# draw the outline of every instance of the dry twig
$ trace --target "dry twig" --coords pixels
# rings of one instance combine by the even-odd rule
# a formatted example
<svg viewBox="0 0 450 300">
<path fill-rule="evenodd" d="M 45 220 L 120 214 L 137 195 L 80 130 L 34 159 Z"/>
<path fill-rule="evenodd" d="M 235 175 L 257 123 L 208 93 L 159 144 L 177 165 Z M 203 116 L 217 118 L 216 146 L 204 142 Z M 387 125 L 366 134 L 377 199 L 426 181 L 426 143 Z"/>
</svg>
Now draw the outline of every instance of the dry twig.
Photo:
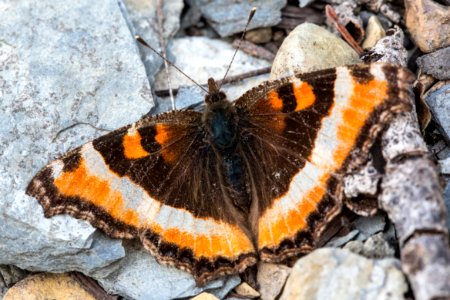
<svg viewBox="0 0 450 300">
<path fill-rule="evenodd" d="M 326 5 L 325 9 L 327 18 L 330 23 L 337 29 L 347 43 L 360 55 L 364 53 L 364 51 L 353 38 L 351 35 L 343 25 L 339 22 L 335 11 L 331 5 Z"/>
</svg>

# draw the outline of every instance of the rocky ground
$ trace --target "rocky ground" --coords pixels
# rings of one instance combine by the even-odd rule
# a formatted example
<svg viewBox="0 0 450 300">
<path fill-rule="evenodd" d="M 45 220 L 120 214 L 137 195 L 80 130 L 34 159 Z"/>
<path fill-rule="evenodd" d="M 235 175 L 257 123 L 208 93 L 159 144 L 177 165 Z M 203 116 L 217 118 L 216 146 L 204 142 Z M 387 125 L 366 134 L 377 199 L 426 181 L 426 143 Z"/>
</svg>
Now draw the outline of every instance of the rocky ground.
<svg viewBox="0 0 450 300">
<path fill-rule="evenodd" d="M 0 254 L 0 295 L 7 299 L 198 299 L 450 299 L 450 251 L 448 241 L 450 222 L 444 203 L 450 206 L 450 134 L 450 0 L 415 0 L 395 1 L 373 0 L 228 1 L 186 0 L 118 0 L 61 2 L 53 1 L 0 1 Z M 163 61 L 154 53 L 135 41 L 134 35 L 138 34 L 201 85 L 210 77 L 221 79 L 226 71 L 252 6 L 257 6 L 257 11 L 229 73 L 234 82 L 223 86 L 230 99 L 235 99 L 248 89 L 266 80 L 285 76 L 291 72 L 302 72 L 361 62 L 384 61 L 407 67 L 417 75 L 414 92 L 417 113 L 401 116 L 381 138 L 382 154 L 387 162 L 384 173 L 380 173 L 370 162 L 363 171 L 346 179 L 346 196 L 360 203 L 371 204 L 344 214 L 323 247 L 301 258 L 291 266 L 259 263 L 256 289 L 237 276 L 221 278 L 198 288 L 192 277 L 183 271 L 158 264 L 138 243 L 109 238 L 85 222 L 64 215 L 47 219 L 36 200 L 25 195 L 25 188 L 34 174 L 49 161 L 70 149 L 112 130 L 135 121 L 144 115 L 188 107 L 201 108 L 203 93 L 173 67 L 163 68 Z"/>
</svg>

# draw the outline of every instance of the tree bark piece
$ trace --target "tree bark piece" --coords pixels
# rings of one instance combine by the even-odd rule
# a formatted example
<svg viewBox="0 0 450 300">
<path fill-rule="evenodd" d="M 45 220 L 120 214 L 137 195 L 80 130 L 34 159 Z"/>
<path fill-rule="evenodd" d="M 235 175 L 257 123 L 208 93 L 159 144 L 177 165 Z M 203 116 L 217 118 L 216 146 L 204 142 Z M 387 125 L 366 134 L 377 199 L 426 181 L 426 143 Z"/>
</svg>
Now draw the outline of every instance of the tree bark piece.
<svg viewBox="0 0 450 300">
<path fill-rule="evenodd" d="M 439 183 L 436 166 L 434 163 L 425 157 L 420 156 L 403 160 L 398 163 L 389 163 L 386 168 L 386 173 L 382 183 L 382 193 L 379 199 L 381 207 L 388 212 L 390 218 L 395 223 L 399 240 L 402 247 L 410 239 L 416 234 L 420 235 L 421 232 L 434 232 L 443 234 L 447 234 L 446 219 L 446 210 L 442 195 L 442 190 Z"/>
<path fill-rule="evenodd" d="M 395 119 L 382 137 L 383 155 L 387 162 L 385 175 L 381 183 L 382 192 L 379 197 L 379 206 L 387 212 L 390 219 L 394 222 L 400 243 L 402 267 L 410 282 L 416 300 L 445 299 L 450 298 L 450 249 L 448 241 L 448 230 L 446 224 L 446 210 L 436 165 L 430 158 L 425 143 L 421 137 L 416 116 L 411 113 L 402 115 Z"/>
<path fill-rule="evenodd" d="M 450 253 L 448 243 L 448 238 L 443 234 L 423 234 L 411 239 L 403 248 L 401 258 L 403 265 L 403 269 L 410 280 L 411 285 L 415 293 L 416 299 L 448 299 L 450 296 Z"/>
</svg>

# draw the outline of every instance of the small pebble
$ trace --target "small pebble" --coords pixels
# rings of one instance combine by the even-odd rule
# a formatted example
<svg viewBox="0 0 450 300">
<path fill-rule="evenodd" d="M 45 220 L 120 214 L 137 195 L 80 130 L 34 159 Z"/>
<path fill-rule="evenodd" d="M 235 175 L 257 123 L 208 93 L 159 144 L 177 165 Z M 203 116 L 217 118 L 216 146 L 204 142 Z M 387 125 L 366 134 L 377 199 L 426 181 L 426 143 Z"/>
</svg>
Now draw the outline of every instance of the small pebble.
<svg viewBox="0 0 450 300">
<path fill-rule="evenodd" d="M 450 80 L 450 47 L 447 47 L 436 51 L 422 56 L 417 59 L 417 64 L 421 69 L 425 73 L 430 75 L 437 79 L 442 80 Z"/>
<path fill-rule="evenodd" d="M 267 27 L 265 28 L 260 28 L 249 31 L 245 34 L 245 40 L 256 44 L 260 44 L 269 42 L 272 38 L 272 29 L 271 27 Z"/>
<path fill-rule="evenodd" d="M 276 264 L 272 264 L 260 262 L 258 265 L 257 281 L 259 286 L 259 291 L 262 300 L 273 300 L 277 298 L 283 288 L 288 277 L 292 269 L 284 265 Z"/>
<path fill-rule="evenodd" d="M 442 81 L 433 86 L 424 96 L 426 102 L 432 113 L 434 119 L 440 131 L 448 143 L 450 143 L 450 81 Z"/>
<path fill-rule="evenodd" d="M 366 30 L 366 35 L 364 40 L 361 46 L 365 49 L 369 49 L 373 47 L 378 41 L 379 40 L 385 36 L 385 31 L 382 25 L 379 20 L 376 16 L 371 16 L 369 19 L 368 24 Z"/>
<path fill-rule="evenodd" d="M 252 299 L 260 297 L 260 293 L 258 292 L 245 282 L 244 282 L 235 288 L 236 293 L 240 295 L 241 296 Z"/>
</svg>

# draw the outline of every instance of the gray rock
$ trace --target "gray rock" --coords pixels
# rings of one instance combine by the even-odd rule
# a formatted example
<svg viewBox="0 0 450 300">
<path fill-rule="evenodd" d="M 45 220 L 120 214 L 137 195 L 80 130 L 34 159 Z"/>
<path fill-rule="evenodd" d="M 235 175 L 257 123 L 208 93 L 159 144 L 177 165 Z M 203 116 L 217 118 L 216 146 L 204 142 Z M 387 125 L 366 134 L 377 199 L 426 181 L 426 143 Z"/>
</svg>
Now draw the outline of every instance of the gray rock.
<svg viewBox="0 0 450 300">
<path fill-rule="evenodd" d="M 439 164 L 441 168 L 441 173 L 445 175 L 450 175 L 450 156 L 445 159 L 441 160 L 439 160 Z"/>
<path fill-rule="evenodd" d="M 0 17 L 2 21 L 0 48 L 0 144 L 0 199 L 0 264 L 14 264 L 26 269 L 59 272 L 69 270 L 78 270 L 88 274 L 98 272 L 104 274 L 112 271 L 103 268 L 124 256 L 124 250 L 120 240 L 107 239 L 85 222 L 65 216 L 59 216 L 49 219 L 44 218 L 42 209 L 35 199 L 25 195 L 26 186 L 35 173 L 49 161 L 70 149 L 104 133 L 96 128 L 115 129 L 140 118 L 153 104 L 148 82 L 137 48 L 116 1 L 85 1 L 63 2 L 32 1 L 3 1 Z M 70 127 L 78 123 L 85 125 Z"/>
<path fill-rule="evenodd" d="M 409 289 L 400 268 L 400 262 L 396 259 L 371 260 L 353 253 L 347 250 L 330 248 L 323 248 L 315 251 L 297 261 L 287 282 L 280 300 L 295 299 L 321 299 L 360 300 L 404 299 L 404 293 Z"/>
<path fill-rule="evenodd" d="M 198 24 L 201 20 L 202 14 L 199 8 L 194 6 L 195 7 L 189 7 L 185 13 L 183 15 L 181 22 L 181 28 L 185 29 L 191 26 Z"/>
<path fill-rule="evenodd" d="M 450 232 L 450 183 L 447 183 L 447 185 L 444 192 L 444 200 L 446 205 L 447 211 L 447 227 Z"/>
<path fill-rule="evenodd" d="M 345 42 L 321 27 L 310 23 L 303 23 L 295 28 L 285 39 L 274 60 L 271 73 L 271 78 L 275 79 L 292 75 L 298 73 L 309 72 L 322 69 L 357 63 L 361 62 L 357 53 Z"/>
<path fill-rule="evenodd" d="M 277 299 L 284 286 L 287 279 L 292 269 L 284 265 L 277 264 L 273 264 L 260 262 L 258 265 L 257 282 L 259 286 L 259 291 L 261 295 L 261 300 L 272 300 Z"/>
<path fill-rule="evenodd" d="M 357 230 L 353 230 L 351 231 L 345 235 L 340 237 L 336 237 L 327 242 L 325 246 L 328 247 L 340 247 L 355 238 L 359 233 L 359 231 Z"/>
<path fill-rule="evenodd" d="M 342 248 L 352 251 L 354 253 L 370 258 L 375 258 L 394 257 L 395 251 L 393 247 L 385 240 L 383 233 L 379 233 L 375 235 L 368 238 L 364 243 L 359 240 L 355 241 L 351 241 Z"/>
<path fill-rule="evenodd" d="M 248 28 L 252 29 L 260 27 L 269 27 L 278 24 L 281 20 L 281 9 L 286 5 L 287 1 L 285 0 L 271 0 L 249 1 L 238 1 L 218 0 L 214 1 L 204 0 L 189 0 L 188 2 L 191 6 L 196 7 L 200 10 L 205 18 L 212 27 L 218 32 L 221 37 L 229 36 L 235 33 L 242 32 L 244 29 L 250 12 L 253 6 L 257 8 L 256 13 Z"/>
<path fill-rule="evenodd" d="M 119 1 L 124 15 L 126 19 L 131 32 L 133 35 L 139 35 L 151 46 L 161 53 L 162 51 L 161 38 L 164 39 L 165 46 L 169 43 L 169 39 L 177 32 L 180 27 L 180 16 L 184 5 L 182 0 L 174 0 L 168 1 L 152 0 L 148 1 L 138 0 L 123 0 L 123 3 Z M 149 49 L 138 43 L 142 60 L 144 63 L 150 83 L 153 83 L 155 75 L 160 69 L 163 63 L 162 59 L 155 53 Z M 158 9 L 157 4 L 161 3 L 162 30 L 162 38 L 158 27 L 158 18 L 157 13 Z"/>
<path fill-rule="evenodd" d="M 217 80 L 221 80 L 224 76 L 235 50 L 230 44 L 220 40 L 201 37 L 187 37 L 183 38 L 175 38 L 169 48 L 170 56 L 175 58 L 174 63 L 182 70 L 199 84 L 206 84 L 208 78 L 211 77 Z M 236 75 L 264 68 L 269 67 L 270 63 L 262 59 L 258 59 L 239 51 L 229 71 L 228 76 Z M 268 79 L 268 75 L 253 77 L 238 83 L 231 85 L 224 85 L 223 90 L 231 101 L 241 96 L 248 89 L 259 84 L 263 81 Z M 176 107 L 180 108 L 191 105 L 198 102 L 199 100 L 203 101 L 205 93 L 198 87 L 193 87 L 188 94 L 176 98 Z M 172 88 L 178 88 L 184 86 L 193 86 L 192 80 L 190 80 L 173 67 L 169 67 L 169 74 Z M 161 70 L 157 75 L 155 85 L 155 90 L 164 90 L 168 89 L 167 76 L 165 71 Z M 170 107 L 170 101 L 167 97 L 158 102 L 161 112 Z M 182 102 L 178 106 L 178 101 Z M 184 90 L 183 93 L 190 90 Z"/>
<path fill-rule="evenodd" d="M 301 7 L 302 8 L 307 6 L 315 1 L 316 0 L 300 0 L 299 3 L 299 7 Z"/>
<path fill-rule="evenodd" d="M 447 47 L 436 51 L 422 56 L 417 59 L 417 63 L 424 73 L 428 74 L 440 80 L 446 80 L 450 79 L 450 47 Z"/>
<path fill-rule="evenodd" d="M 175 58 L 173 62 L 182 70 L 199 84 L 206 84 L 209 77 L 212 77 L 217 80 L 222 79 L 230 63 L 235 50 L 230 44 L 221 40 L 202 37 L 184 37 L 174 39 L 168 49 L 170 56 Z M 231 76 L 270 66 L 270 63 L 264 60 L 255 58 L 239 50 L 227 76 Z M 188 86 L 193 85 L 192 81 L 172 67 L 168 67 L 173 89 L 182 86 Z M 157 75 L 155 85 L 156 90 L 168 89 L 166 74 L 163 69 Z"/>
<path fill-rule="evenodd" d="M 362 241 L 375 234 L 384 230 L 386 223 L 385 216 L 381 214 L 378 214 L 373 216 L 367 217 L 360 217 L 353 222 L 354 227 L 361 233 L 358 236 L 358 240 Z"/>
<path fill-rule="evenodd" d="M 119 269 L 115 272 L 104 278 L 96 278 L 106 291 L 111 294 L 119 294 L 128 299 L 143 299 L 147 300 L 155 299 L 159 300 L 191 297 L 206 291 L 215 295 L 219 298 L 223 298 L 226 294 L 240 283 L 240 279 L 238 276 L 226 277 L 209 282 L 204 286 L 198 288 L 193 278 L 189 273 L 178 269 L 161 265 L 146 251 L 142 249 L 136 249 L 133 246 L 127 247 L 127 254 L 125 258 L 119 262 Z"/>
<path fill-rule="evenodd" d="M 450 143 L 450 81 L 445 82 L 440 82 L 434 86 L 425 94 L 424 98 L 428 106 L 429 107 L 436 122 L 439 127 L 441 132 L 448 143 Z"/>
</svg>

